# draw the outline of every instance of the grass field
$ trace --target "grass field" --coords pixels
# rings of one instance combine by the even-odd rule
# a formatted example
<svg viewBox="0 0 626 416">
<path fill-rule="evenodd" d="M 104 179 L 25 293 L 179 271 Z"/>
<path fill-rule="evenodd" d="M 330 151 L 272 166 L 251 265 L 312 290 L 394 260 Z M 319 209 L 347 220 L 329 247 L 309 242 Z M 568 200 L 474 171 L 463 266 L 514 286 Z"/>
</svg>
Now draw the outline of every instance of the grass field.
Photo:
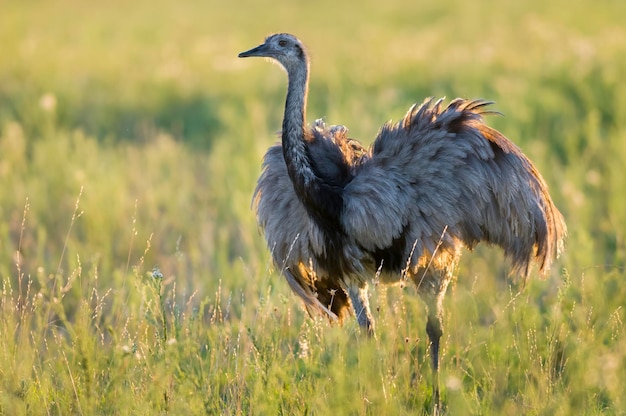
<svg viewBox="0 0 626 416">
<path fill-rule="evenodd" d="M 148 0 L 99 2 L 7 0 L 0 9 L 0 414 L 173 414 L 394 415 L 427 413 L 432 403 L 424 307 L 411 287 L 374 288 L 371 301 L 377 320 L 378 339 L 363 339 L 354 320 L 339 327 L 305 316 L 300 303 L 274 269 L 249 204 L 265 149 L 278 139 L 286 84 L 284 73 L 260 61 L 237 60 L 237 53 L 260 43 L 269 32 L 290 31 L 305 40 L 313 56 L 309 116 L 348 126 L 352 134 L 368 144 L 384 121 L 401 118 L 410 105 L 429 95 L 493 99 L 504 117 L 490 117 L 489 122 L 518 144 L 540 169 L 570 228 L 565 252 L 547 280 L 532 279 L 524 286 L 508 276 L 508 265 L 498 251 L 482 246 L 462 258 L 458 280 L 447 296 L 441 370 L 443 400 L 448 414 L 626 415 L 626 174 L 626 2 L 615 0 L 496 2 L 390 0 L 357 7 L 337 2 L 240 2 Z"/>
</svg>

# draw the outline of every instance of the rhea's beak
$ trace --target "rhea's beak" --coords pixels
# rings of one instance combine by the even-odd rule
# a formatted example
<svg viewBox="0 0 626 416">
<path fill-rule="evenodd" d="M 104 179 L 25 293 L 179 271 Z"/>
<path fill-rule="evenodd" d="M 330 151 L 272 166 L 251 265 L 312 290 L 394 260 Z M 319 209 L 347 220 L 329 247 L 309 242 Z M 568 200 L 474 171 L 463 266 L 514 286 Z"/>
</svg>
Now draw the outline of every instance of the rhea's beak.
<svg viewBox="0 0 626 416">
<path fill-rule="evenodd" d="M 266 44 L 262 44 L 245 52 L 241 52 L 238 56 L 239 58 L 252 57 L 265 57 L 267 56 L 266 52 L 267 48 Z"/>
</svg>

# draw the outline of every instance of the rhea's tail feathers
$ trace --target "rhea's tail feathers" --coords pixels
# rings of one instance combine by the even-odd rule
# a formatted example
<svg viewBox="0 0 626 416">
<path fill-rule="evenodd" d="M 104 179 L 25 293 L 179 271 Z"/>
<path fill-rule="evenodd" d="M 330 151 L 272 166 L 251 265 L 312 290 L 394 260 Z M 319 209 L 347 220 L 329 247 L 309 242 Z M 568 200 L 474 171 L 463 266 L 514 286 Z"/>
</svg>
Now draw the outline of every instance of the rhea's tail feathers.
<svg viewBox="0 0 626 416">
<path fill-rule="evenodd" d="M 288 268 L 284 268 L 283 273 L 290 287 L 303 301 L 307 312 L 312 316 L 318 314 L 325 316 L 332 322 L 337 322 L 342 323 L 351 310 L 349 297 L 343 288 L 340 287 L 338 282 L 331 279 L 318 277 L 312 278 L 303 276 L 300 270 L 292 270 Z"/>
<path fill-rule="evenodd" d="M 332 321 L 339 321 L 339 316 L 326 306 L 319 301 L 316 293 L 311 288 L 299 281 L 289 269 L 284 269 L 283 273 L 292 291 L 302 299 L 305 305 L 307 311 L 311 316 L 316 312 L 326 316 Z"/>
</svg>

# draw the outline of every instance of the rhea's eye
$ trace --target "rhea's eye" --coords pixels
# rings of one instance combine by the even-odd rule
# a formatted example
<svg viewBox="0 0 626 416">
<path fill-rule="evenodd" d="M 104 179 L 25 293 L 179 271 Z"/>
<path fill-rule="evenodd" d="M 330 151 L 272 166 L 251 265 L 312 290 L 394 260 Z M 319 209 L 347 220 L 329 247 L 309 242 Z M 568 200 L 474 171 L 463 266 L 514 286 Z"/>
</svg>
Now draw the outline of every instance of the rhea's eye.
<svg viewBox="0 0 626 416">
<path fill-rule="evenodd" d="M 281 40 L 278 42 L 279 46 L 284 47 L 288 44 L 287 43 L 285 40 Z"/>
</svg>

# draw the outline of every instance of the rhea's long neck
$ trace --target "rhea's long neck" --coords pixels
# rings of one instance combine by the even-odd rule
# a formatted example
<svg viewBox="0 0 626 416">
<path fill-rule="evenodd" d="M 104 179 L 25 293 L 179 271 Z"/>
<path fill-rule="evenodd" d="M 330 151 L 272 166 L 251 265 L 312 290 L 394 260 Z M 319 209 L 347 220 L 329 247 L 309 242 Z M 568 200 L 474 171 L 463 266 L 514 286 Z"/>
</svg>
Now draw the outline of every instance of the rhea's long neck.
<svg viewBox="0 0 626 416">
<path fill-rule="evenodd" d="M 302 198 L 312 185 L 315 179 L 310 160 L 306 150 L 305 128 L 306 122 L 305 118 L 308 83 L 308 64 L 304 64 L 288 69 L 289 81 L 282 130 L 282 142 L 283 152 L 289 175 L 297 193 Z"/>
<path fill-rule="evenodd" d="M 283 153 L 289 175 L 297 195 L 312 218 L 323 228 L 336 233 L 339 228 L 338 219 L 340 215 L 342 204 L 341 195 L 335 189 L 331 189 L 316 176 L 311 165 L 311 160 L 307 151 L 308 141 L 305 131 L 306 125 L 305 117 L 308 80 L 308 65 L 302 64 L 299 68 L 288 70 L 289 78 L 289 83 L 284 114 L 282 136 L 282 143 Z"/>
</svg>

